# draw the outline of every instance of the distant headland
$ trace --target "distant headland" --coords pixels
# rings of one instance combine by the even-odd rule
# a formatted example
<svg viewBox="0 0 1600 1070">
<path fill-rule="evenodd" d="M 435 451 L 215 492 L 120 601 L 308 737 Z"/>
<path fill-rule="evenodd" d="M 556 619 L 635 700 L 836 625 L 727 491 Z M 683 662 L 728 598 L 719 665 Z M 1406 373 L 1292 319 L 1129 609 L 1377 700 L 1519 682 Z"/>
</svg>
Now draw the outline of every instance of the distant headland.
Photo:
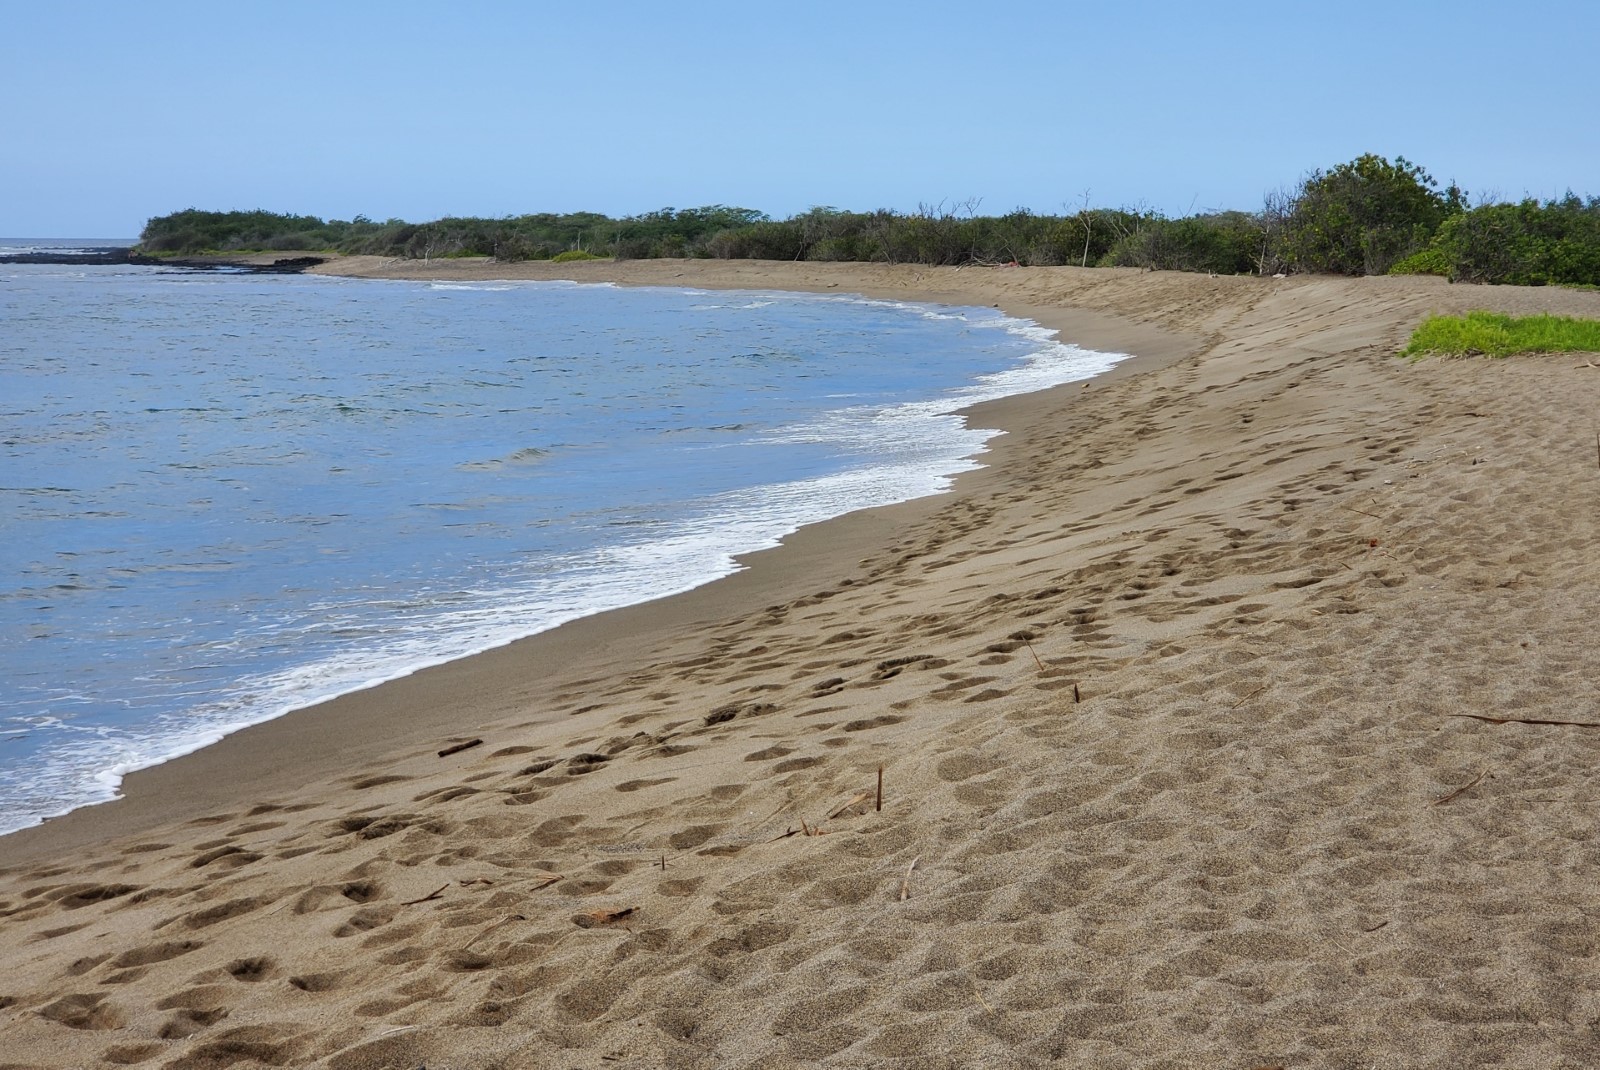
<svg viewBox="0 0 1600 1070">
<path fill-rule="evenodd" d="M 1325 170 L 1313 170 L 1293 189 L 1270 193 L 1257 211 L 1211 210 L 1174 219 L 1148 207 L 1092 207 L 1086 192 L 1077 207 L 1052 216 L 1020 207 L 1002 215 L 980 215 L 978 200 L 921 205 L 915 212 L 855 211 L 820 206 L 782 220 L 753 209 L 721 205 L 657 211 L 619 218 L 591 212 L 526 214 L 499 218 L 449 217 L 424 223 L 356 217 L 348 221 L 261 211 L 208 212 L 192 208 L 149 220 L 127 262 L 240 267 L 256 271 L 302 271 L 316 252 L 423 260 L 485 256 L 502 262 L 674 258 L 868 262 L 936 266 L 984 265 L 1118 267 L 1239 275 L 1320 274 L 1343 275 L 1425 274 L 1462 282 L 1600 287 L 1600 197 L 1568 193 L 1556 199 L 1469 203 L 1469 194 L 1453 182 L 1443 187 L 1419 164 L 1367 154 Z M 297 253 L 290 259 L 263 262 L 260 254 Z"/>
<path fill-rule="evenodd" d="M 139 247 L 105 246 L 63 250 L 42 249 L 18 253 L 0 254 L 0 264 L 22 264 L 96 266 L 132 264 L 201 270 L 227 270 L 237 272 L 279 274 L 296 274 L 326 262 L 327 257 L 301 256 L 264 260 L 259 257 L 235 254 L 204 255 L 184 257 L 150 256 L 140 251 Z"/>
</svg>

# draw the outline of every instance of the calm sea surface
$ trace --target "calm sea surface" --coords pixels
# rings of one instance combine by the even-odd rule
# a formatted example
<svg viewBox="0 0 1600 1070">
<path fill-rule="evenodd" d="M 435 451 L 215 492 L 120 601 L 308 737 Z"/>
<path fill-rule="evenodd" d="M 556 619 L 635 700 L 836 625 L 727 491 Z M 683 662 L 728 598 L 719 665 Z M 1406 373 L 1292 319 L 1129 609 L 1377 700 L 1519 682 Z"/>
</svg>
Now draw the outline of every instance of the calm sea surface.
<svg viewBox="0 0 1600 1070">
<path fill-rule="evenodd" d="M 115 795 L 120 776 L 300 706 L 529 635 L 577 617 L 685 590 L 735 570 L 733 555 L 769 546 L 804 523 L 943 490 L 990 436 L 952 414 L 964 404 L 1092 376 L 1119 358 L 1055 343 L 1044 330 L 990 310 L 892 303 L 852 297 L 525 283 L 467 285 L 195 273 L 146 268 L 0 265 L 0 832 Z"/>
</svg>

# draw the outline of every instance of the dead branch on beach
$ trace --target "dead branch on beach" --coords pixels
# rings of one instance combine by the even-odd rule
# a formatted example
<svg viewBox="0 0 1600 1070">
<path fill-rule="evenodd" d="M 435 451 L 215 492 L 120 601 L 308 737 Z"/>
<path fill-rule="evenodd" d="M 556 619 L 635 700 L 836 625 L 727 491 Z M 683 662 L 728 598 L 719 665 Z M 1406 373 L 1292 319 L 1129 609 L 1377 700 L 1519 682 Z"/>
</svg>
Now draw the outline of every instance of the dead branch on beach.
<svg viewBox="0 0 1600 1070">
<path fill-rule="evenodd" d="M 637 907 L 629 907 L 615 910 L 596 909 L 580 913 L 572 917 L 573 923 L 585 929 L 612 924 L 635 913 Z"/>
<path fill-rule="evenodd" d="M 832 820 L 837 819 L 850 812 L 858 805 L 872 797 L 872 793 L 868 791 L 862 791 L 853 796 L 834 811 L 828 819 Z"/>
<path fill-rule="evenodd" d="M 444 758 L 481 745 L 484 741 L 480 738 L 475 738 L 470 740 L 451 745 L 437 752 L 439 758 Z"/>
<path fill-rule="evenodd" d="M 1230 706 L 1230 710 L 1236 709 L 1252 698 L 1266 690 L 1271 684 L 1264 684 L 1246 695 Z"/>
<path fill-rule="evenodd" d="M 1046 672 L 1045 667 L 1028 638 L 1023 638 L 1022 641 L 1029 651 L 1033 658 L 1040 673 Z"/>
<path fill-rule="evenodd" d="M 495 922 L 481 930 L 458 950 L 465 951 L 469 949 L 482 938 L 491 932 L 513 921 L 527 920 L 525 916 L 520 914 L 512 914 Z"/>
<path fill-rule="evenodd" d="M 427 895 L 416 899 L 405 901 L 399 905 L 403 906 L 416 905 L 422 903 L 435 900 L 442 898 L 442 893 L 450 887 L 448 882 Z"/>
<path fill-rule="evenodd" d="M 1443 805 L 1448 803 L 1481 782 L 1488 773 L 1487 768 L 1467 783 L 1432 801 L 1430 805 L 1436 806 Z"/>
<path fill-rule="evenodd" d="M 1600 722 L 1593 722 L 1553 719 L 1522 718 L 1516 717 L 1496 717 L 1467 713 L 1447 714 L 1451 717 L 1468 718 L 1478 720 L 1493 724 L 1500 725 L 1511 723 L 1546 726 L 1569 726 L 1591 728 L 1600 728 Z"/>
</svg>

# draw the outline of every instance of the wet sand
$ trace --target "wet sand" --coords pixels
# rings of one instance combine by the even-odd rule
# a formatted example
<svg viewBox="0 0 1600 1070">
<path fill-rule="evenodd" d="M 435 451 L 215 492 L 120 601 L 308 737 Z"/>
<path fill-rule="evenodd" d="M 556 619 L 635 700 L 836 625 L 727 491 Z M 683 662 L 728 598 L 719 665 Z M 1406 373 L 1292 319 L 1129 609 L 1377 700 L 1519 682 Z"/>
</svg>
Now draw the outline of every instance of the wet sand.
<svg viewBox="0 0 1600 1070">
<path fill-rule="evenodd" d="M 998 306 L 1062 330 L 1062 339 L 1139 355 L 1101 380 L 981 406 L 973 420 L 1010 431 L 952 493 L 809 527 L 735 577 L 674 598 L 601 616 L 250 729 L 196 754 L 128 778 L 127 797 L 0 840 L 0 1066 L 508 1067 L 1590 1065 L 1596 1063 L 1596 809 L 1586 790 L 1600 747 L 1600 726 L 1591 617 L 1600 578 L 1600 359 L 1570 356 L 1404 363 L 1391 356 L 1423 313 L 1480 307 L 1600 316 L 1600 294 L 1449 286 L 1437 280 L 1236 279 L 1162 273 L 709 262 L 534 265 L 357 260 L 327 265 L 344 273 L 413 278 L 557 277 L 628 284 L 826 290 Z"/>
</svg>

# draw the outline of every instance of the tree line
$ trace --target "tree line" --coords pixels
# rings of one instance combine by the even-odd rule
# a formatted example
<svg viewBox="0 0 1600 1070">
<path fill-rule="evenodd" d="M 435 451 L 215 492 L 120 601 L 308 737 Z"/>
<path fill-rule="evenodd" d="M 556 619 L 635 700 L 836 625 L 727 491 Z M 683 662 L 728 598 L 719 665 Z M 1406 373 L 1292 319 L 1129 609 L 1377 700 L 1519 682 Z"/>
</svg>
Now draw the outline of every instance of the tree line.
<svg viewBox="0 0 1600 1070">
<path fill-rule="evenodd" d="M 617 219 L 598 213 L 535 214 L 500 218 L 452 217 L 428 222 L 340 220 L 265 212 L 211 212 L 192 209 L 150 219 L 141 234 L 140 251 L 156 255 L 288 250 L 320 250 L 407 258 L 490 257 L 504 261 L 666 257 L 878 262 L 935 265 L 987 264 L 1109 266 L 1232 274 L 1324 273 L 1346 275 L 1431 274 L 1478 283 L 1600 285 L 1600 196 L 1504 201 L 1489 198 L 1474 206 L 1455 184 L 1443 187 L 1423 168 L 1405 159 L 1365 155 L 1328 169 L 1311 171 L 1294 188 L 1269 194 L 1257 211 L 1211 211 L 1174 218 L 1143 207 L 1082 207 L 1048 215 L 1021 208 L 1001 216 L 979 214 L 976 201 L 922 205 L 914 212 L 857 212 L 822 206 L 781 220 L 755 210 L 721 205 L 656 211 Z"/>
</svg>

